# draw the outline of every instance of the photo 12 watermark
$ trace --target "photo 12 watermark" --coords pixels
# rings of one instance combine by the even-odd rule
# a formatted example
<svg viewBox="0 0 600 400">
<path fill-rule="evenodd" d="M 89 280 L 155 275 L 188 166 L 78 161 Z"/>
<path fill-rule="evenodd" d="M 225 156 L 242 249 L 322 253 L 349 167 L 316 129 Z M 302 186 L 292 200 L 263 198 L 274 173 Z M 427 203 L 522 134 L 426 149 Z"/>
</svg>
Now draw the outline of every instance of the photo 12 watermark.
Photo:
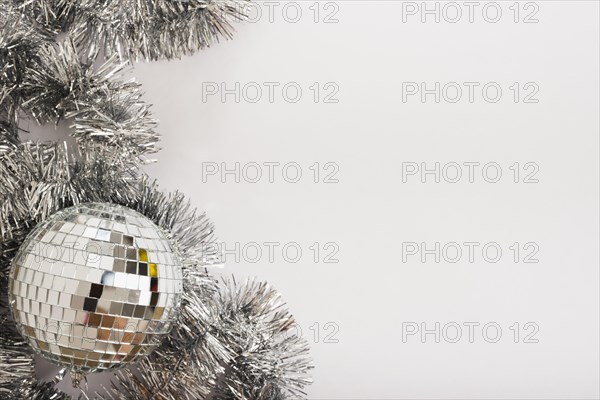
<svg viewBox="0 0 600 400">
<path fill-rule="evenodd" d="M 259 82 L 255 81 L 245 82 L 238 81 L 232 82 L 208 82 L 202 82 L 201 89 L 201 102 L 206 103 L 212 102 L 229 103 L 271 104 L 276 103 L 294 104 L 298 103 L 335 104 L 339 103 L 340 84 L 332 81 L 306 83 L 293 81 L 269 81 Z"/>
<path fill-rule="evenodd" d="M 340 11 L 342 2 L 336 1 L 285 1 L 260 0 L 256 1 L 251 1 L 236 2 L 234 6 L 237 10 L 239 14 L 245 16 L 241 19 L 247 23 L 281 23 L 296 24 L 302 22 L 310 22 L 316 24 L 338 24 L 340 21 Z"/>
<path fill-rule="evenodd" d="M 336 344 L 340 343 L 340 325 L 336 322 L 314 322 L 308 326 L 303 327 L 297 323 L 294 323 L 289 330 L 285 331 L 284 335 L 289 338 L 294 337 L 300 337 L 306 339 L 309 343 L 322 344 Z"/>
<path fill-rule="evenodd" d="M 538 335 L 540 328 L 536 322 L 527 322 L 523 323 L 515 322 L 508 324 L 504 324 L 492 321 L 482 322 L 469 321 L 467 322 L 459 322 L 452 321 L 448 322 L 402 322 L 402 343 L 448 343 L 452 344 L 459 343 L 488 343 L 493 344 L 501 342 L 507 342 L 529 344 L 535 344 L 539 343 Z"/>
<path fill-rule="evenodd" d="M 245 183 L 249 184 L 266 183 L 284 183 L 293 184 L 301 182 L 309 182 L 317 184 L 336 184 L 340 182 L 339 174 L 340 170 L 340 164 L 331 161 L 319 162 L 302 163 L 294 161 L 258 161 L 242 162 L 209 162 L 201 163 L 201 177 L 202 183 L 217 182 L 224 183 Z"/>
<path fill-rule="evenodd" d="M 218 264 L 234 263 L 267 264 L 295 264 L 301 262 L 307 262 L 317 264 L 336 264 L 340 262 L 339 256 L 340 250 L 340 245 L 335 241 L 315 242 L 310 243 L 291 241 L 286 242 L 272 241 L 268 241 L 258 242 L 251 241 L 247 242 L 235 242 L 231 243 L 219 242 L 203 244 L 202 253 L 210 256 L 212 261 L 216 260 Z"/>
<path fill-rule="evenodd" d="M 540 262 L 539 258 L 540 246 L 538 243 L 532 241 L 524 242 L 515 242 L 508 244 L 503 244 L 493 241 L 484 242 L 472 241 L 427 242 L 405 241 L 401 243 L 401 257 L 402 263 L 447 263 L 452 264 L 461 263 L 479 263 L 494 264 L 503 260 L 507 260 L 516 264 L 520 263 L 529 264 L 536 264 Z"/>
<path fill-rule="evenodd" d="M 508 1 L 501 1 L 497 2 L 491 1 L 402 1 L 401 6 L 401 23 L 442 23 L 453 24 L 466 23 L 470 24 L 479 23 L 497 24 L 503 21 L 509 21 L 516 24 L 539 24 L 540 3 L 536 2 Z"/>
<path fill-rule="evenodd" d="M 504 181 L 514 183 L 536 184 L 540 182 L 539 174 L 541 165 L 532 161 L 501 163 L 493 161 L 451 161 L 441 162 L 437 161 L 429 162 L 423 161 L 419 162 L 409 161 L 401 163 L 401 183 L 447 183 L 451 184 L 462 183 L 485 183 L 494 184 Z"/>
<path fill-rule="evenodd" d="M 448 82 L 432 81 L 406 81 L 401 83 L 401 103 L 434 103 L 467 104 L 480 103 L 493 104 L 507 102 L 522 104 L 535 104 L 539 103 L 540 84 L 531 81 L 506 83 L 491 81 L 466 81 L 460 82 L 452 81 Z"/>
</svg>

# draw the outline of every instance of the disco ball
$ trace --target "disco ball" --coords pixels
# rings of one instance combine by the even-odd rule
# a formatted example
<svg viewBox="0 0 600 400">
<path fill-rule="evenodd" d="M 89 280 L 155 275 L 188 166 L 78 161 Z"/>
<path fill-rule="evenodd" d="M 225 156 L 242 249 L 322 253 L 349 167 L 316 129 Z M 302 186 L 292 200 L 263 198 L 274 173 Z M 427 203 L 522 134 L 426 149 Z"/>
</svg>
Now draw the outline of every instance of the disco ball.
<svg viewBox="0 0 600 400">
<path fill-rule="evenodd" d="M 183 287 L 181 262 L 164 234 L 151 220 L 135 211 L 119 205 L 103 203 L 88 203 L 62 210 L 36 226 L 23 243 L 13 261 L 9 279 L 9 299 L 12 312 L 20 332 L 35 351 L 54 363 L 84 373 L 109 369 L 116 369 L 135 362 L 152 352 L 169 332 L 180 305 Z"/>
</svg>

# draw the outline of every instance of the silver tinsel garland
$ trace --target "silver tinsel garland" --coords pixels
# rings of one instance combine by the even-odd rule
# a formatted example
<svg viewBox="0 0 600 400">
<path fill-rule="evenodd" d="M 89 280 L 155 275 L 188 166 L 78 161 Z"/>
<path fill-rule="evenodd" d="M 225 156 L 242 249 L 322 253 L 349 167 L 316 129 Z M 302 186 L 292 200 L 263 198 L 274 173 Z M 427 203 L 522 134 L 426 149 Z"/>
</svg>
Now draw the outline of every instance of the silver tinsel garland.
<svg viewBox="0 0 600 400">
<path fill-rule="evenodd" d="M 81 62 L 76 48 L 72 40 L 68 39 L 60 44 L 48 44 L 41 47 L 36 58 L 28 67 L 20 88 L 23 100 L 22 106 L 28 110 L 38 123 L 55 122 L 63 118 L 75 118 L 73 135 L 80 143 L 93 142 L 108 146 L 123 157 L 132 155 L 137 157 L 157 151 L 158 135 L 155 131 L 156 123 L 146 104 L 141 100 L 142 94 L 138 83 L 120 80 L 128 63 L 119 61 L 118 56 L 112 56 L 97 68 L 93 64 Z"/>
<path fill-rule="evenodd" d="M 148 0 L 144 1 L 130 0 L 30 0 L 23 3 L 13 0 L 23 10 L 34 17 L 39 24 L 54 32 L 61 31 L 71 33 L 78 47 L 85 50 L 83 54 L 87 59 L 94 59 L 100 54 L 117 55 L 122 59 L 145 60 L 172 59 L 191 54 L 210 45 L 221 37 L 230 38 L 233 30 L 231 21 L 243 19 L 245 0 Z"/>
<path fill-rule="evenodd" d="M 10 264 L 22 242 L 35 225 L 57 211 L 72 205 L 87 202 L 108 202 L 125 205 L 147 216 L 166 232 L 184 262 L 184 298 L 177 325 L 158 349 L 135 367 L 117 372 L 112 387 L 99 394 L 82 393 L 80 398 L 123 399 L 278 399 L 303 396 L 311 367 L 307 342 L 293 333 L 294 321 L 275 290 L 267 284 L 251 280 L 240 284 L 234 278 L 221 281 L 211 276 L 205 268 L 219 263 L 216 246 L 212 246 L 214 227 L 203 213 L 198 213 L 181 193 L 164 194 L 140 169 L 148 154 L 156 152 L 159 138 L 149 105 L 144 103 L 139 85 L 122 77 L 129 60 L 173 58 L 192 53 L 231 33 L 230 21 L 242 17 L 240 2 L 233 0 L 192 0 L 184 2 L 164 0 L 79 0 L 0 0 L 0 399 L 66 399 L 71 397 L 54 388 L 60 377 L 50 383 L 36 380 L 33 353 L 17 331 L 8 311 L 7 288 Z M 63 118 L 71 119 L 76 148 L 56 143 L 19 143 L 19 120 L 29 118 L 41 123 L 54 123 Z M 55 41 L 57 32 L 66 32 L 66 37 L 60 44 Z M 102 63 L 95 62 L 100 53 L 107 56 Z"/>
<path fill-rule="evenodd" d="M 219 285 L 207 275 L 201 276 L 195 275 L 195 289 L 186 291 L 180 323 L 162 346 L 140 364 L 140 371 L 126 370 L 118 372 L 119 388 L 115 385 L 110 393 L 112 399 L 145 399 L 149 396 L 156 399 L 199 399 L 203 398 L 222 399 L 279 399 L 303 397 L 303 387 L 311 382 L 306 373 L 311 367 L 308 357 L 308 342 L 290 333 L 295 320 L 284 307 L 279 294 L 267 284 L 250 280 L 241 284 L 230 278 Z M 189 384 L 195 381 L 201 384 Z"/>
<path fill-rule="evenodd" d="M 20 97 L 23 78 L 29 65 L 37 59 L 39 46 L 50 41 L 52 36 L 49 32 L 35 24 L 32 19 L 22 14 L 14 7 L 4 2 L 0 2 L 0 121 L 14 129 L 17 120 L 17 116 L 21 101 Z M 11 133 L 11 139 L 16 140 L 9 128 L 9 131 L 5 131 L 1 137 Z"/>
</svg>

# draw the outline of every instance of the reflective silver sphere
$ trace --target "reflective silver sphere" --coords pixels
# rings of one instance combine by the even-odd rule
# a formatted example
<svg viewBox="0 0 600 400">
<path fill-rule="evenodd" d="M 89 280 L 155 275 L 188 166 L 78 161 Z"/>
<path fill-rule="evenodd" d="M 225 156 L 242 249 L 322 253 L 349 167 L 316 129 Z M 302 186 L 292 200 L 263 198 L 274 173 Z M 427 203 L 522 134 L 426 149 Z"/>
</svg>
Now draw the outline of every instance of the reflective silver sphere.
<svg viewBox="0 0 600 400">
<path fill-rule="evenodd" d="M 89 203 L 62 210 L 36 226 L 21 246 L 12 264 L 9 285 L 9 298 L 13 315 L 21 333 L 35 351 L 47 359 L 76 371 L 87 372 L 119 368 L 136 361 L 152 352 L 169 332 L 180 304 L 183 287 L 181 263 L 164 234 L 152 221 L 137 212 L 122 206 L 103 203 Z"/>
</svg>

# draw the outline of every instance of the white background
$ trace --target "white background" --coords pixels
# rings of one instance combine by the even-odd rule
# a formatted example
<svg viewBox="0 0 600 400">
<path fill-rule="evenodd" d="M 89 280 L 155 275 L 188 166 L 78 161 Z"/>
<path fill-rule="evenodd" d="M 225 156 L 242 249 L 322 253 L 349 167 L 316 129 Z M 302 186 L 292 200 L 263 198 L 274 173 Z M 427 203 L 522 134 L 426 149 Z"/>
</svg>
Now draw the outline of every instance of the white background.
<svg viewBox="0 0 600 400">
<path fill-rule="evenodd" d="M 446 7 L 437 24 L 434 15 L 406 15 L 413 5 L 398 1 L 334 1 L 332 5 L 297 2 L 303 14 L 295 24 L 297 7 L 273 2 L 272 23 L 264 1 L 251 11 L 256 22 L 237 24 L 235 39 L 179 61 L 136 64 L 133 75 L 142 83 L 163 135 L 159 162 L 146 169 L 167 190 L 181 190 L 216 223 L 218 240 L 231 251 L 239 243 L 240 259 L 229 253 L 223 273 L 257 277 L 273 284 L 282 294 L 299 323 L 299 330 L 311 343 L 315 366 L 310 399 L 487 398 L 599 398 L 598 204 L 599 200 L 599 7 L 596 1 L 541 1 L 520 5 L 516 24 L 513 2 L 497 2 L 503 14 L 497 23 L 487 22 L 482 11 L 486 2 L 478 2 L 470 24 L 467 5 L 458 1 L 463 18 L 451 24 L 455 11 Z M 497 184 L 485 181 L 480 165 L 470 184 L 466 166 L 458 183 L 415 175 L 402 179 L 403 163 L 434 164 L 498 163 L 503 173 Z M 449 243 L 478 242 L 472 263 L 465 252 L 455 264 L 442 255 L 439 263 L 429 254 L 423 263 L 420 254 L 402 257 L 405 242 L 425 243 L 428 248 Z M 438 104 L 432 95 L 403 97 L 403 82 L 426 83 L 428 89 L 454 81 L 463 87 L 463 96 L 456 104 L 448 101 L 456 92 L 442 93 Z M 440 323 L 439 344 L 433 334 L 403 337 L 403 326 L 412 322 L 431 330 Z M 481 87 L 491 81 L 502 87 L 502 95 L 496 103 L 484 100 Z M 302 87 L 302 96 L 296 104 L 284 99 L 281 86 L 291 82 Z M 484 260 L 480 247 L 489 242 L 502 249 L 502 259 L 494 263 Z M 232 169 L 240 162 L 239 184 L 233 174 L 202 176 L 213 165 Z M 239 103 L 233 95 L 207 94 L 206 87 L 234 87 L 240 82 Z M 297 162 L 303 175 L 299 182 L 292 183 L 294 168 L 282 176 L 282 165 Z M 537 165 L 536 183 L 524 183 L 527 162 Z M 537 263 L 524 263 L 524 245 L 532 242 Z M 539 89 L 533 97 L 538 103 L 524 103 L 526 82 Z M 281 247 L 302 248 L 302 258 L 293 264 L 293 248 L 285 258 Z M 481 331 L 486 322 L 502 328 L 502 336 L 494 343 L 495 330 Z M 464 82 L 479 82 L 471 103 Z M 325 183 L 325 175 L 336 166 L 338 183 Z M 264 163 L 279 162 L 271 183 Z M 323 101 L 333 86 L 339 88 L 332 104 Z M 325 256 L 337 247 L 337 263 L 325 262 Z M 470 344 L 466 322 L 478 323 Z M 254 184 L 255 170 L 253 162 L 262 166 L 262 178 Z M 265 82 L 277 82 L 272 103 Z M 265 242 L 278 242 L 271 261 Z M 462 337 L 452 344 L 455 334 L 453 322 L 462 327 Z M 516 263 L 510 246 L 517 241 L 521 249 Z M 321 95 L 316 103 L 311 85 L 318 81 Z M 523 343 L 535 326 L 537 343 Z M 252 104 L 256 94 L 253 81 L 263 89 L 262 97 Z M 517 81 L 521 91 L 516 103 L 511 86 Z M 524 23 L 524 18 L 533 11 L 538 23 Z M 321 165 L 317 184 L 311 165 Z M 518 183 L 510 166 L 520 164 Z M 322 248 L 315 263 L 314 242 Z M 519 343 L 515 343 L 515 323 L 519 323 Z M 254 262 L 257 244 L 264 253 Z M 494 9 L 488 9 L 487 19 L 494 19 Z"/>
</svg>

